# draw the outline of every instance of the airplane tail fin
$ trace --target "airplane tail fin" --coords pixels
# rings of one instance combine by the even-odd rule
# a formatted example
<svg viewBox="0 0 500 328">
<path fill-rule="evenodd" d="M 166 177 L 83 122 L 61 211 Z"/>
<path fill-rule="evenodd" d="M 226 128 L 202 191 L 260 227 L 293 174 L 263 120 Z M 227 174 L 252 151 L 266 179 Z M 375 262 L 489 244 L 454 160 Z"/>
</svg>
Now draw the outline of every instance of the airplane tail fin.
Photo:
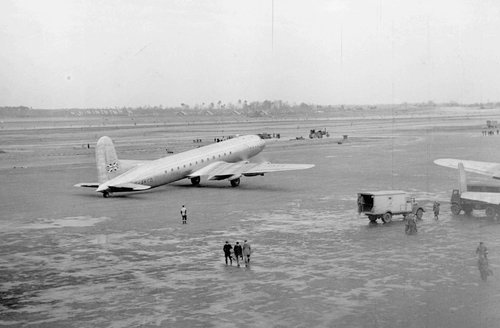
<svg viewBox="0 0 500 328">
<path fill-rule="evenodd" d="M 459 189 L 460 193 L 466 192 L 467 190 L 467 179 L 463 163 L 459 162 L 461 163 L 458 163 L 459 177 Z"/>
<path fill-rule="evenodd" d="M 117 176 L 120 172 L 120 163 L 117 156 L 112 140 L 106 136 L 102 136 L 98 141 L 96 147 L 96 162 L 98 175 L 98 179 L 99 185 Z"/>
</svg>

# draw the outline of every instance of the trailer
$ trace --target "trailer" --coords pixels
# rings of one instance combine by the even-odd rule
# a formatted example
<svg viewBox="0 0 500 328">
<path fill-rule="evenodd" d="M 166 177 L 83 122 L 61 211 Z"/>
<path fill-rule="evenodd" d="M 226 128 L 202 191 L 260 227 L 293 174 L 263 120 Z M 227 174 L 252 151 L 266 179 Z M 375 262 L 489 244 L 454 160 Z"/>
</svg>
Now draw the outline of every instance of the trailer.
<svg viewBox="0 0 500 328">
<path fill-rule="evenodd" d="M 480 184 L 467 184 L 466 191 L 468 196 L 462 197 L 462 192 L 458 189 L 453 189 L 450 202 L 451 206 L 451 212 L 455 215 L 459 215 L 462 211 L 467 215 L 471 215 L 473 210 L 484 210 L 487 218 L 494 218 L 497 213 L 500 213 L 500 205 L 490 202 L 487 195 L 491 193 L 500 193 L 500 186 L 496 185 Z M 471 199 L 470 194 L 474 193 L 476 199 Z"/>
<path fill-rule="evenodd" d="M 399 190 L 387 190 L 383 191 L 378 191 L 358 193 L 358 213 L 362 213 L 366 215 L 371 222 L 376 222 L 379 218 L 385 223 L 390 223 L 394 215 L 403 215 L 403 218 L 412 213 L 416 216 L 417 219 L 422 219 L 423 214 L 425 211 L 423 207 L 419 206 L 414 197 L 413 197 L 407 192 Z"/>
</svg>

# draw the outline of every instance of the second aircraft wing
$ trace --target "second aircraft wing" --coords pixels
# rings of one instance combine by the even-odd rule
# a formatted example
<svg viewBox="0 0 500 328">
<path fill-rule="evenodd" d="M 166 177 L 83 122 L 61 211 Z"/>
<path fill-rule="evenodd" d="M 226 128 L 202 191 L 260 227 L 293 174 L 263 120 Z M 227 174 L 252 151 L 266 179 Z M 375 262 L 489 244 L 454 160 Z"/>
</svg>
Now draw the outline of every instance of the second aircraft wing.
<svg viewBox="0 0 500 328">
<path fill-rule="evenodd" d="M 433 162 L 438 165 L 457 169 L 459 163 L 463 163 L 465 171 L 476 173 L 478 174 L 490 176 L 496 179 L 500 179 L 500 163 L 485 162 L 477 161 L 466 160 L 454 159 L 438 159 Z"/>
</svg>

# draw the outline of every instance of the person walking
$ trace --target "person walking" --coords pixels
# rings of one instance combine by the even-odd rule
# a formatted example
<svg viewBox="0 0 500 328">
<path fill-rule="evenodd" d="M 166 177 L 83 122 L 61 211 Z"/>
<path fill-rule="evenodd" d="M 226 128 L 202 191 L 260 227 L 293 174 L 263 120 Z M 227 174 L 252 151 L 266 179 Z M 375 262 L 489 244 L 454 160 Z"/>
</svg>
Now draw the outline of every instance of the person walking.
<svg viewBox="0 0 500 328">
<path fill-rule="evenodd" d="M 487 256 L 488 252 L 487 248 L 482 241 L 481 241 L 476 249 L 476 253 L 478 256 L 478 268 L 480 272 L 481 280 L 486 281 L 488 276 L 493 274 L 492 270 L 489 267 L 489 262 Z"/>
<path fill-rule="evenodd" d="M 182 220 L 182 224 L 187 224 L 187 210 L 185 206 L 186 205 L 182 205 L 180 212 Z"/>
<path fill-rule="evenodd" d="M 248 267 L 250 262 L 251 248 L 250 244 L 246 242 L 248 241 L 246 240 L 245 240 L 242 247 L 242 254 L 245 262 L 245 266 Z"/>
<path fill-rule="evenodd" d="M 486 259 L 488 252 L 487 248 L 482 241 L 481 241 L 476 249 L 476 255 L 478 255 L 478 258 L 485 257 Z"/>
<path fill-rule="evenodd" d="M 435 201 L 433 205 L 433 209 L 434 215 L 435 220 L 438 220 L 438 218 L 440 210 L 440 203 L 436 201 Z"/>
<path fill-rule="evenodd" d="M 234 252 L 237 263 L 237 266 L 240 267 L 240 257 L 242 261 L 243 259 L 242 250 L 242 246 L 240 245 L 238 241 L 237 241 L 234 247 Z"/>
<path fill-rule="evenodd" d="M 223 247 L 223 249 L 225 257 L 225 262 L 227 266 L 228 262 L 228 257 L 231 265 L 232 265 L 232 258 L 231 254 L 232 246 L 228 243 L 230 242 L 226 241 Z"/>
<path fill-rule="evenodd" d="M 412 213 L 407 216 L 407 217 L 405 225 L 405 233 L 408 235 L 412 235 L 417 233 L 417 226 L 415 218 L 415 215 Z"/>
</svg>

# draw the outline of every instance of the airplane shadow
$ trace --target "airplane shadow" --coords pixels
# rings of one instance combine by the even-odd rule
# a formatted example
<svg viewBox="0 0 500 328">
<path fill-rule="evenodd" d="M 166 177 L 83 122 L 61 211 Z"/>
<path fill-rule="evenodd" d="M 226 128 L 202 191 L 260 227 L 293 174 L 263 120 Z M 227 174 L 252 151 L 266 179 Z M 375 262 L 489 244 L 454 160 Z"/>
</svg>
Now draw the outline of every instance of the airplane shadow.
<svg viewBox="0 0 500 328">
<path fill-rule="evenodd" d="M 233 187 L 229 185 L 206 184 L 201 184 L 197 186 L 190 184 L 170 184 L 169 187 L 180 188 L 206 189 L 216 189 L 223 190 L 221 189 L 248 191 L 259 191 L 282 192 L 290 191 L 283 188 L 267 186 L 249 185 L 241 185 L 237 187 Z M 168 189 L 163 189 L 166 190 Z"/>
</svg>

